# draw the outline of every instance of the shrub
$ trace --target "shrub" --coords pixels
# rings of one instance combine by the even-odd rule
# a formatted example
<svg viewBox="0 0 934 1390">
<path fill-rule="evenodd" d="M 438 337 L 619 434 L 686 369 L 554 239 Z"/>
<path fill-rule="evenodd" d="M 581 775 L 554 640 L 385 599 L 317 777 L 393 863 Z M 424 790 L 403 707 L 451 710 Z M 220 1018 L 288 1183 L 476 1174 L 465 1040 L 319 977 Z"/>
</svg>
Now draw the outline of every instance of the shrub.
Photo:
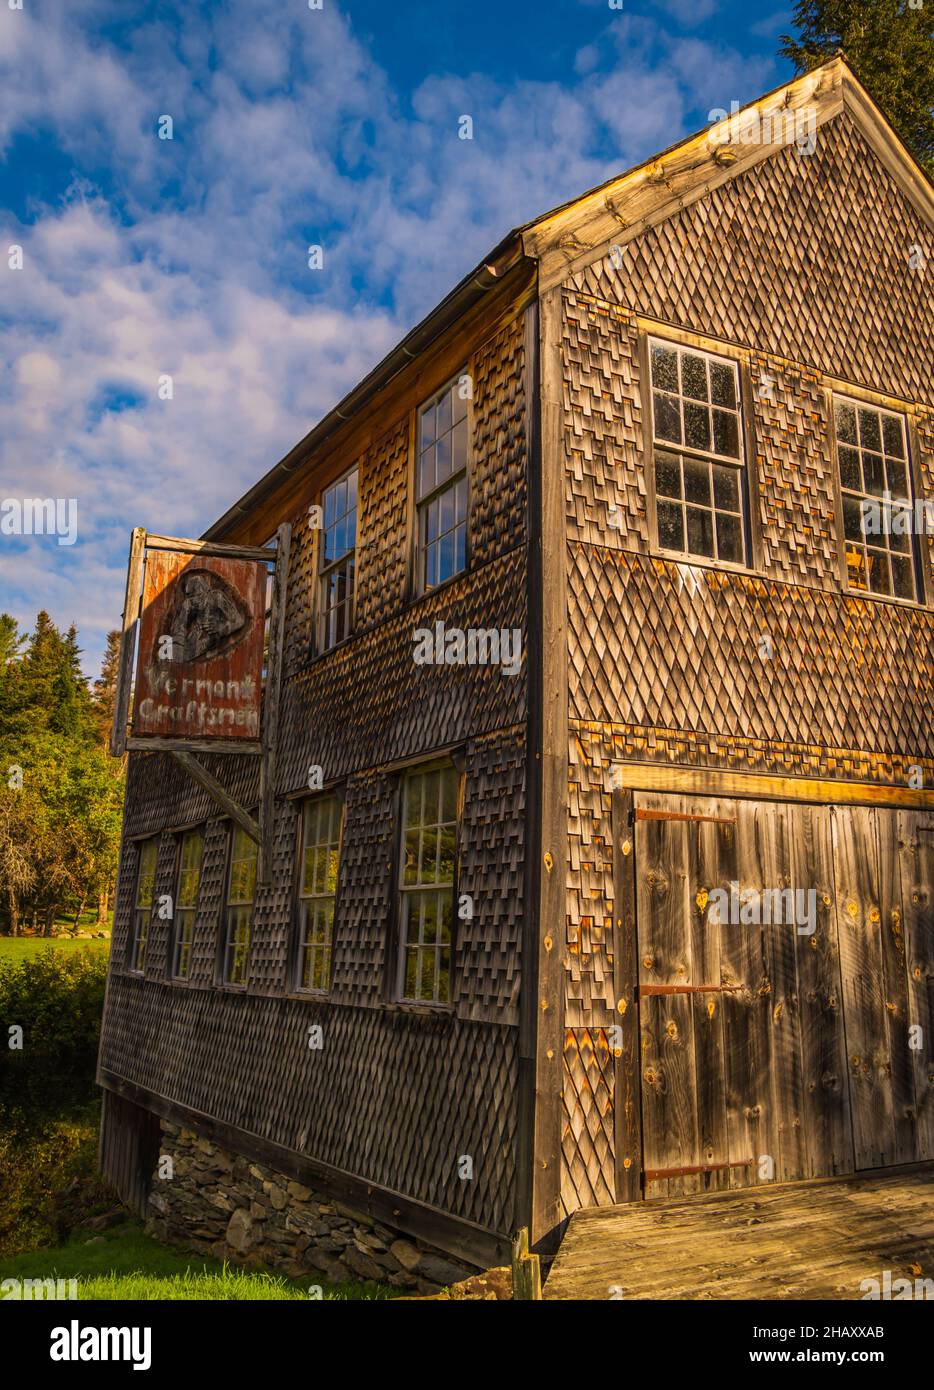
<svg viewBox="0 0 934 1390">
<path fill-rule="evenodd" d="M 99 1107 L 94 1080 L 107 966 L 106 956 L 89 952 L 62 952 L 51 947 L 19 961 L 0 958 L 0 1253 L 8 1254 L 59 1240 L 86 1206 L 104 1200 L 103 1188 L 95 1172 L 96 1135 Z M 9 1050 L 10 1026 L 23 1028 L 22 1050 Z"/>
<path fill-rule="evenodd" d="M 2 1031 L 1 1066 L 29 1069 L 33 1067 L 93 1079 L 98 1045 L 107 967 L 106 959 L 89 951 L 67 954 L 50 948 L 31 958 L 15 962 L 0 960 L 0 1027 Z M 23 1051 L 9 1050 L 9 1027 L 16 1024 L 23 1028 Z"/>
</svg>

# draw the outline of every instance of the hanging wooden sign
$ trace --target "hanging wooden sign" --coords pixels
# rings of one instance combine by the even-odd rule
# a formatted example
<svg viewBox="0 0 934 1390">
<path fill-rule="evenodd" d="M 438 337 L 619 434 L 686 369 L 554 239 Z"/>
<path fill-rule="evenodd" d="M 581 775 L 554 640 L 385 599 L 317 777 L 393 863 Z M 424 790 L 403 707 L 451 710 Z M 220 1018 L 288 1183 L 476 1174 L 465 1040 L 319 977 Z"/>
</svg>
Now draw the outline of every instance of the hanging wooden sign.
<svg viewBox="0 0 934 1390">
<path fill-rule="evenodd" d="M 153 550 L 146 556 L 132 726 L 133 739 L 150 736 L 161 739 L 245 741 L 254 742 L 260 738 L 260 723 L 267 572 L 251 560 Z"/>
</svg>

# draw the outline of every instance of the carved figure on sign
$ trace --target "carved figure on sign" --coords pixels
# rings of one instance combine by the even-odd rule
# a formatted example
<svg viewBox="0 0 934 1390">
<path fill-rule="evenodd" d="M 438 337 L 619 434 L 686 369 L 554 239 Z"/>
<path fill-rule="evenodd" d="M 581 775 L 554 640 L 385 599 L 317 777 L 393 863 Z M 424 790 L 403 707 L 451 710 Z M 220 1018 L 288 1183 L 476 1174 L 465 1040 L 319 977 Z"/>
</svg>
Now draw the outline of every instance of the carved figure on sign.
<svg viewBox="0 0 934 1390">
<path fill-rule="evenodd" d="M 250 616 L 236 592 L 221 575 L 202 569 L 192 569 L 182 575 L 178 585 L 179 595 L 168 616 L 167 630 L 171 640 L 171 660 L 178 663 L 186 663 L 219 657 L 236 647 L 249 632 Z"/>
</svg>

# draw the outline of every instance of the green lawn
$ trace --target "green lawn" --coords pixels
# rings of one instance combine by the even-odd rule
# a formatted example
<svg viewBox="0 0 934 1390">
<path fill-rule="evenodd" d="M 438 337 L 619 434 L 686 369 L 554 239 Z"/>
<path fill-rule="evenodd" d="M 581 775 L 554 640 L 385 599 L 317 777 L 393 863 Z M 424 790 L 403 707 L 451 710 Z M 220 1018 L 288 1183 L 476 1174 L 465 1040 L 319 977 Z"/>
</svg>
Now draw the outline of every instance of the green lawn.
<svg viewBox="0 0 934 1390">
<path fill-rule="evenodd" d="M 320 1284 L 310 1275 L 297 1281 L 281 1274 L 250 1271 L 201 1256 L 179 1252 L 148 1237 L 137 1221 L 129 1220 L 96 1236 L 87 1229 L 76 1231 L 65 1245 L 0 1259 L 0 1279 L 78 1279 L 78 1300 L 308 1300 L 317 1286 L 325 1300 L 383 1300 L 397 1292 L 387 1286 L 359 1283 L 336 1285 Z"/>
<path fill-rule="evenodd" d="M 61 950 L 72 953 L 86 949 L 98 954 L 108 954 L 110 946 L 110 938 L 34 937 L 18 937 L 0 936 L 0 960 L 9 960 L 16 962 L 29 958 L 47 949 Z"/>
</svg>

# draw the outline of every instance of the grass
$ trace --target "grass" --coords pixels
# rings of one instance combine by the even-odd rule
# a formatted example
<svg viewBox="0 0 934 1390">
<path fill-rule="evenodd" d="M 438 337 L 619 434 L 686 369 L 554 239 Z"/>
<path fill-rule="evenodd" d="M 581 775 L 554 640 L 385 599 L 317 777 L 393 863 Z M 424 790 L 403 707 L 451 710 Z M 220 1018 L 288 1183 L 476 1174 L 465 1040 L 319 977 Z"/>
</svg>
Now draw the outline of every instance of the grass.
<svg viewBox="0 0 934 1390">
<path fill-rule="evenodd" d="M 313 1273 L 296 1280 L 276 1271 L 248 1268 L 166 1246 L 147 1235 L 139 1221 L 129 1218 L 99 1233 L 89 1222 L 113 1209 L 116 1196 L 96 1171 L 96 1147 L 100 1102 L 93 1080 L 94 1046 L 109 938 L 37 937 L 0 937 L 0 999 L 23 1023 L 26 1036 L 40 1040 L 34 1054 L 0 1055 L 0 1280 L 76 1280 L 79 1300 L 145 1300 L 306 1301 L 311 1297 L 347 1301 L 387 1299 L 399 1292 L 390 1286 L 353 1280 L 337 1285 L 321 1282 Z"/>
<path fill-rule="evenodd" d="M 36 1250 L 0 1260 L 0 1279 L 77 1279 L 78 1300 L 183 1300 L 308 1301 L 310 1288 L 320 1287 L 324 1300 L 376 1300 L 391 1297 L 396 1291 L 386 1286 L 369 1283 L 317 1284 L 312 1274 L 297 1280 L 282 1274 L 249 1270 L 209 1258 L 180 1252 L 148 1237 L 137 1220 L 128 1220 L 95 1236 L 88 1229 L 74 1232 L 67 1243 L 55 1249 Z"/>
<path fill-rule="evenodd" d="M 71 1105 L 54 1114 L 41 1115 L 0 1105 L 0 1257 L 15 1257 L 16 1252 L 57 1244 L 73 1225 L 112 1206 L 114 1199 L 96 1171 L 97 1132 L 100 1106 L 95 1097 L 82 1104 L 77 1097 Z"/>
<path fill-rule="evenodd" d="M 9 960 L 15 963 L 35 956 L 48 949 L 60 950 L 72 954 L 85 950 L 90 951 L 95 954 L 108 954 L 110 946 L 110 938 L 36 937 L 18 937 L 0 936 L 0 960 Z"/>
</svg>

